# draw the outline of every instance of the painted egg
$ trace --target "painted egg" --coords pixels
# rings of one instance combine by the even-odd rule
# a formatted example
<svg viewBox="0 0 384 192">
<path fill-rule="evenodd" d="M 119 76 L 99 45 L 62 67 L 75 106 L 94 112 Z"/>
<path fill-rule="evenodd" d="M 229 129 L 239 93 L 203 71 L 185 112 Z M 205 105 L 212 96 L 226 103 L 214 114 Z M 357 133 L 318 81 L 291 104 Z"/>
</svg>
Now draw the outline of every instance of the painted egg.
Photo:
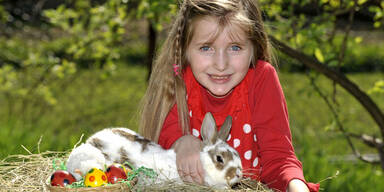
<svg viewBox="0 0 384 192">
<path fill-rule="evenodd" d="M 128 173 L 132 172 L 132 171 L 129 167 L 128 169 L 126 165 L 125 165 L 114 163 L 116 164 L 112 164 L 114 165 L 124 170 L 124 171 L 127 175 L 128 177 Z"/>
<path fill-rule="evenodd" d="M 73 175 L 66 171 L 62 170 L 56 170 L 52 175 L 50 181 L 52 186 L 60 186 L 64 187 L 71 184 L 76 181 L 76 180 Z"/>
<path fill-rule="evenodd" d="M 119 164 L 113 164 L 108 167 L 105 173 L 106 173 L 108 181 L 108 183 L 114 184 L 118 182 L 120 180 L 127 179 L 127 175 L 125 167 Z"/>
<path fill-rule="evenodd" d="M 84 185 L 87 187 L 95 187 L 102 186 L 106 184 L 107 184 L 107 177 L 105 173 L 101 170 L 97 168 L 91 168 L 93 169 L 89 170 L 85 177 L 84 181 Z"/>
</svg>

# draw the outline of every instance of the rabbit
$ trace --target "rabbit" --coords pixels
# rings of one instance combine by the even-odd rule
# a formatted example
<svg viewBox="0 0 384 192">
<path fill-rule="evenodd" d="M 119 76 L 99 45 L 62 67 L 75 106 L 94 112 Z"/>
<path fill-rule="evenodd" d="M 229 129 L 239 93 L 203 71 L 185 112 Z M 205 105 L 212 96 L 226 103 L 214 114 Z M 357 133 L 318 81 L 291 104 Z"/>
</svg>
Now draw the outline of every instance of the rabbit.
<svg viewBox="0 0 384 192">
<path fill-rule="evenodd" d="M 85 175 L 93 167 L 101 169 L 106 165 L 128 162 L 136 167 L 142 166 L 153 169 L 158 175 L 157 182 L 170 180 L 182 183 L 177 170 L 176 163 L 176 155 L 173 149 L 165 150 L 159 145 L 139 135 L 135 132 L 126 128 L 108 128 L 98 132 L 93 135 L 83 144 L 73 150 L 68 158 L 66 165 L 69 172 L 74 175 L 77 180 L 80 180 L 82 175 Z M 232 120 L 231 115 L 227 117 L 219 132 L 218 133 L 215 121 L 211 113 L 207 113 L 204 118 L 201 130 L 201 135 L 203 142 L 203 146 L 200 153 L 200 157 L 204 172 L 204 184 L 208 186 L 212 186 L 216 188 L 225 189 L 239 182 L 242 177 L 242 166 L 239 154 L 225 142 L 231 129 Z"/>
</svg>

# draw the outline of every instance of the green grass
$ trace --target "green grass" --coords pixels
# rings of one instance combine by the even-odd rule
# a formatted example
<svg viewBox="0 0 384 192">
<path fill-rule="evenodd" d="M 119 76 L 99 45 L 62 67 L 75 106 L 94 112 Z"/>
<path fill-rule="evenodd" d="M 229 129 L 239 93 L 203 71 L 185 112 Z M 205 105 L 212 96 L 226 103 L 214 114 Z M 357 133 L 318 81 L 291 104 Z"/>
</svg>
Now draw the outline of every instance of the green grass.
<svg viewBox="0 0 384 192">
<path fill-rule="evenodd" d="M 41 136 L 43 137 L 40 146 L 40 151 L 49 150 L 70 150 L 84 132 L 85 138 L 96 131 L 106 127 L 129 127 L 133 129 L 137 129 L 137 108 L 141 98 L 146 88 L 145 86 L 146 73 L 144 67 L 134 66 L 129 67 L 121 67 L 113 77 L 103 81 L 99 77 L 102 71 L 96 70 L 92 70 L 80 72 L 79 76 L 62 86 L 55 87 L 53 91 L 58 103 L 54 106 L 29 106 L 23 109 L 24 115 L 20 114 L 7 115 L 8 112 L 5 107 L 0 109 L 0 133 L 2 137 L 0 141 L 0 158 L 12 154 L 25 152 L 21 146 L 21 144 L 33 152 L 37 151 L 37 145 Z M 0 106 L 6 106 L 9 100 L 2 98 L 0 101 Z M 15 103 L 15 111 L 20 111 L 20 101 L 13 101 Z M 37 113 L 44 114 L 32 120 L 28 117 L 34 116 Z"/>
<path fill-rule="evenodd" d="M 332 126 L 333 118 L 329 109 L 321 98 L 310 85 L 309 78 L 303 74 L 296 74 L 280 73 L 280 80 L 286 96 L 294 144 L 297 156 L 302 161 L 306 178 L 311 181 L 317 182 L 333 175 L 339 171 L 339 175 L 334 179 L 323 181 L 320 186 L 326 191 L 384 191 L 383 176 L 383 170 L 378 166 L 374 166 L 358 161 L 341 161 L 348 155 L 353 153 L 340 131 L 334 126 Z M 362 106 L 342 88 L 337 86 L 336 93 L 338 106 L 337 108 L 340 112 L 340 118 L 345 128 L 349 131 L 356 133 L 369 133 L 380 137 L 378 127 Z M 377 80 L 384 79 L 384 74 L 378 73 L 376 74 L 359 74 L 347 75 L 351 80 L 359 85 L 360 88 L 365 91 L 369 90 Z M 327 96 L 333 95 L 333 83 L 324 77 L 320 77 L 317 84 Z M 373 94 L 372 97 L 382 110 L 384 110 L 384 94 Z M 361 153 L 375 153 L 375 151 L 356 141 L 356 145 Z"/>
<path fill-rule="evenodd" d="M 84 132 L 85 138 L 96 131 L 106 127 L 129 127 L 133 129 L 137 129 L 137 108 L 146 87 L 145 81 L 146 75 L 145 68 L 138 66 L 119 66 L 116 74 L 111 78 L 104 80 L 99 79 L 100 71 L 94 69 L 82 72 L 75 78 L 63 84 L 57 81 L 53 92 L 58 101 L 55 106 L 36 105 L 25 110 L 25 114 L 43 114 L 33 121 L 24 121 L 21 114 L 14 114 L 8 117 L 9 112 L 6 107 L 9 103 L 6 97 L 0 96 L 0 109 L 0 157 L 3 158 L 11 154 L 27 153 L 21 146 L 22 145 L 32 152 L 38 152 L 38 140 L 43 136 L 40 146 L 40 151 L 52 150 L 69 151 Z M 332 123 L 333 117 L 324 102 L 309 84 L 309 79 L 303 74 L 293 73 L 280 73 L 280 80 L 285 93 L 290 117 L 291 129 L 297 156 L 302 161 L 306 178 L 314 183 L 334 175 L 338 170 L 340 174 L 336 177 L 322 182 L 320 187 L 327 191 L 384 191 L 383 172 L 380 167 L 367 164 L 357 161 L 341 161 L 343 157 L 352 153 L 341 133 L 336 128 L 326 129 Z M 347 93 L 341 88 L 337 86 L 337 101 L 341 119 L 347 129 L 356 133 L 367 133 L 379 135 L 378 128 L 364 109 Z M 354 74 L 348 76 L 365 91 L 371 88 L 376 80 L 384 79 L 384 74 L 379 73 L 375 74 Z M 318 84 L 328 96 L 332 94 L 332 82 L 323 77 L 319 77 Z M 371 95 L 384 111 L 384 94 Z M 358 143 L 358 148 L 363 153 L 374 153 L 374 151 Z M 21 106 L 16 102 L 16 108 Z"/>
</svg>

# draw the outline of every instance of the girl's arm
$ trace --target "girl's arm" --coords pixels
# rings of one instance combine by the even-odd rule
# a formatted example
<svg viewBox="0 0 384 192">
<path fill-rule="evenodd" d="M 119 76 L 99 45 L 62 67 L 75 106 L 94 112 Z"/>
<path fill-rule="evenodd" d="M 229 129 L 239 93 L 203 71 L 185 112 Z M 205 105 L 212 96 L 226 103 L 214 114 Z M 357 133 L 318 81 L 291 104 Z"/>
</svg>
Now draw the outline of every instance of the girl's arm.
<svg viewBox="0 0 384 192">
<path fill-rule="evenodd" d="M 172 146 L 176 140 L 183 136 L 181 129 L 179 125 L 178 120 L 177 105 L 175 104 L 171 109 L 166 118 L 163 124 L 163 126 L 158 139 L 158 144 L 162 146 L 164 149 L 168 149 L 172 147 Z"/>
<path fill-rule="evenodd" d="M 286 191 L 290 186 L 291 180 L 296 179 L 305 182 L 301 163 L 296 156 L 292 144 L 291 135 L 289 127 L 288 112 L 286 106 L 286 102 L 283 93 L 276 71 L 269 63 L 263 62 L 259 62 L 256 68 L 250 91 L 250 103 L 252 115 L 252 126 L 255 130 L 259 147 L 260 161 L 262 168 L 261 176 L 261 181 L 269 185 L 269 187 L 277 189 L 281 191 Z M 306 184 L 311 191 L 318 191 L 319 185 L 307 183 Z M 296 185 L 296 181 L 292 182 L 292 188 Z"/>
<path fill-rule="evenodd" d="M 175 149 L 176 157 L 176 163 L 178 170 L 179 175 L 182 179 L 184 181 L 192 183 L 196 183 L 203 184 L 204 172 L 201 164 L 200 155 L 200 150 L 202 146 L 202 141 L 195 137 L 191 135 L 185 135 L 181 137 L 174 143 L 173 148 Z"/>
<path fill-rule="evenodd" d="M 290 181 L 288 187 L 287 191 L 290 192 L 309 192 L 309 190 L 306 184 L 301 180 L 297 179 L 294 179 Z"/>
<path fill-rule="evenodd" d="M 176 155 L 176 162 L 179 174 L 182 180 L 188 182 L 193 182 L 202 184 L 204 176 L 200 158 L 201 141 L 195 137 L 191 135 L 183 135 L 181 129 L 179 125 L 178 120 L 177 106 L 175 104 L 169 113 L 166 118 L 159 136 L 158 142 L 164 149 L 174 148 Z"/>
</svg>

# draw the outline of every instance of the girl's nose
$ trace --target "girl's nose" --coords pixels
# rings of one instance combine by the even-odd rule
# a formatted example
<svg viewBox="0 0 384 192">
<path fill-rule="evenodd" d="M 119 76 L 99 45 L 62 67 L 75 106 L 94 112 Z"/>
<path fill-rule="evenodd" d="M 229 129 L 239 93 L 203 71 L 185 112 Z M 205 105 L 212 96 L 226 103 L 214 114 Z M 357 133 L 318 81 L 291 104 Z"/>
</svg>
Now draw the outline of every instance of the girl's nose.
<svg viewBox="0 0 384 192">
<path fill-rule="evenodd" d="M 227 68 L 228 62 L 228 58 L 226 53 L 225 50 L 220 50 L 215 53 L 214 60 L 214 67 L 219 71 L 223 71 Z"/>
</svg>

